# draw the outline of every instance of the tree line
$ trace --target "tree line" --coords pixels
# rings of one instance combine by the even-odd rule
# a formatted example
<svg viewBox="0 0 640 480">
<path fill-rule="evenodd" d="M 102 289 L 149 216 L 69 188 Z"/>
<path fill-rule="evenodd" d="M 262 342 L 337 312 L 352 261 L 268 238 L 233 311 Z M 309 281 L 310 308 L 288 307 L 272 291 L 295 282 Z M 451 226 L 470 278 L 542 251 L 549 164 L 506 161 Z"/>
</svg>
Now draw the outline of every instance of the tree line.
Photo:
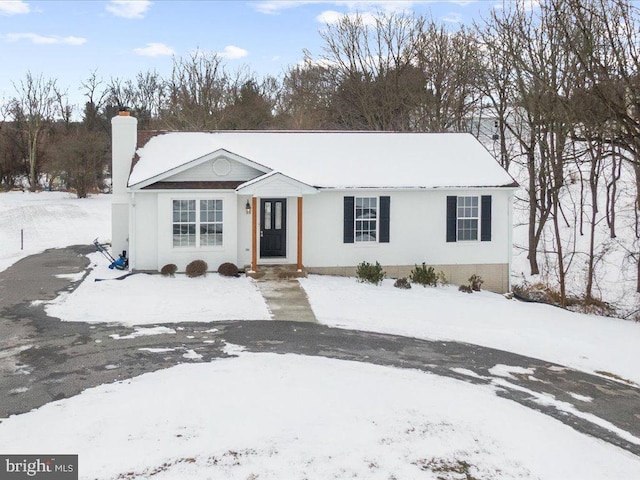
<svg viewBox="0 0 640 480">
<path fill-rule="evenodd" d="M 506 1 L 470 26 L 451 27 L 430 17 L 381 12 L 373 22 L 359 15 L 349 15 L 321 30 L 322 52 L 315 56 L 304 50 L 303 60 L 276 77 L 255 75 L 246 66 L 232 71 L 218 55 L 201 52 L 175 58 L 169 76 L 146 70 L 129 79 L 102 79 L 92 71 L 80 87 L 85 101 L 80 120 L 75 120 L 64 90 L 52 79 L 31 73 L 15 83 L 15 97 L 4 105 L 4 121 L 0 127 L 0 183 L 7 189 L 26 177 L 32 191 L 57 178 L 83 196 L 100 186 L 108 174 L 109 120 L 122 105 L 130 108 L 141 129 L 178 130 L 265 129 L 370 130 L 420 132 L 472 132 L 494 153 L 499 162 L 523 184 L 528 233 L 525 247 L 531 274 L 554 272 L 561 304 L 568 303 L 567 283 L 574 275 L 584 275 L 584 298 L 598 300 L 596 272 L 612 242 L 598 241 L 606 225 L 606 236 L 614 242 L 620 228 L 633 229 L 633 242 L 618 246 L 637 271 L 636 291 L 640 292 L 640 73 L 640 13 L 630 0 L 543 0 L 533 9 L 529 0 Z M 587 239 L 586 258 L 577 258 L 577 244 Z M 626 176 L 633 179 L 630 185 L 620 180 Z"/>
</svg>

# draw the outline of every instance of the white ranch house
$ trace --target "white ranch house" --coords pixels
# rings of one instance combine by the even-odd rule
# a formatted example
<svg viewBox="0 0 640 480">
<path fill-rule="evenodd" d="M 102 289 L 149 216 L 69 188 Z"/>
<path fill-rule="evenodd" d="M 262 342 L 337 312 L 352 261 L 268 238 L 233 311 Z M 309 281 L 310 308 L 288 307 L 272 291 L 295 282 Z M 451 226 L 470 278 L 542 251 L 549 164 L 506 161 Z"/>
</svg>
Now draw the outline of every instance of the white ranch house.
<svg viewBox="0 0 640 480">
<path fill-rule="evenodd" d="M 512 244 L 512 200 L 517 183 L 471 134 L 443 133 L 232 131 L 204 133 L 153 133 L 140 136 L 144 143 L 138 146 L 137 120 L 124 112 L 113 119 L 113 251 L 126 250 L 132 270 L 158 271 L 164 264 L 175 263 L 182 272 L 191 260 L 204 259 L 213 270 L 226 261 L 254 271 L 267 264 L 292 264 L 311 273 L 354 275 L 356 266 L 363 261 L 382 263 L 389 277 L 407 276 L 415 265 L 423 262 L 445 272 L 451 283 L 465 283 L 473 272 L 483 276 L 486 288 L 498 292 L 508 291 Z"/>
</svg>

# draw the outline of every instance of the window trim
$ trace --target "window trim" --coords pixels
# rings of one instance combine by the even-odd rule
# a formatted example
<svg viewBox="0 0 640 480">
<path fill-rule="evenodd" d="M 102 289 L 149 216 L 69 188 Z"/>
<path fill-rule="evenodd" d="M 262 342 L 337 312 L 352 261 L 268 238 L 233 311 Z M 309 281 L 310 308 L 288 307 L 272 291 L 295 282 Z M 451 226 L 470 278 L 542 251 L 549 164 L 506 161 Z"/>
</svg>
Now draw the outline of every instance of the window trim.
<svg viewBox="0 0 640 480">
<path fill-rule="evenodd" d="M 193 199 L 177 199 L 172 201 L 171 216 L 172 246 L 175 248 L 194 248 L 197 244 L 198 229 L 197 222 L 197 202 Z M 186 226 L 188 227 L 193 225 L 193 231 L 194 243 L 192 246 L 189 242 L 191 234 L 187 233 L 185 234 L 181 233 L 177 234 L 180 239 L 180 243 L 176 245 L 176 233 L 173 232 L 177 225 L 178 227 Z M 177 212 L 179 217 L 183 212 L 187 214 L 193 212 L 194 216 L 194 221 L 183 221 L 179 218 L 176 222 L 175 218 Z M 193 211 L 189 208 L 190 201 L 194 203 Z M 182 210 L 182 204 L 183 202 L 187 204 L 186 210 Z M 178 207 L 176 211 L 176 203 Z M 186 239 L 186 243 L 182 240 Z"/>
<path fill-rule="evenodd" d="M 214 247 L 219 247 L 223 246 L 224 240 L 224 204 L 222 199 L 199 199 L 198 202 L 199 211 L 197 211 L 198 225 L 197 230 L 200 230 L 197 235 L 199 244 L 200 242 L 199 248 Z M 202 203 L 204 202 L 220 202 L 220 209 L 215 209 L 216 205 L 214 204 L 214 210 L 205 209 L 206 212 L 212 212 L 215 218 L 215 213 L 220 212 L 221 220 L 219 221 L 206 219 L 208 221 L 202 221 Z M 202 237 L 203 235 L 207 237 L 220 235 L 220 244 L 210 244 L 202 245 Z M 208 233 L 202 233 L 202 225 L 219 225 L 221 232 L 212 234 Z"/>
<path fill-rule="evenodd" d="M 219 249 L 224 247 L 224 216 L 224 199 L 219 197 L 191 198 L 173 198 L 170 200 L 171 210 L 171 248 L 176 249 Z M 173 216 L 175 212 L 174 208 L 175 202 L 180 202 L 183 201 L 195 201 L 195 222 L 177 222 L 173 221 Z M 195 244 L 191 245 L 176 245 L 174 238 L 173 229 L 175 225 L 185 225 L 183 224 L 195 225 Z M 204 222 L 201 221 L 201 201 L 218 201 L 222 202 L 221 207 L 222 221 L 218 222 L 214 221 L 212 222 L 208 221 Z M 203 245 L 201 241 L 201 233 L 200 229 L 202 225 L 211 225 L 218 224 L 222 226 L 222 237 L 220 245 Z"/>
<path fill-rule="evenodd" d="M 479 195 L 458 195 L 456 198 L 456 242 L 478 242 L 481 238 L 481 204 Z M 476 232 L 475 238 L 461 239 L 460 236 L 461 229 L 459 224 L 460 220 L 475 220 L 475 234 Z M 458 211 L 462 208 L 463 209 L 476 209 L 476 216 L 460 216 Z M 476 199 L 476 205 L 463 205 L 461 208 L 460 201 L 462 199 Z M 473 231 L 473 229 L 469 230 L 462 229 L 462 231 Z"/>
<path fill-rule="evenodd" d="M 354 244 L 363 245 L 370 245 L 379 243 L 380 227 L 380 196 L 354 196 L 354 205 L 353 216 L 354 220 L 353 227 L 353 232 Z M 366 199 L 368 200 L 375 199 L 375 207 L 376 215 L 375 219 L 358 219 L 356 213 L 358 209 L 358 199 Z M 376 221 L 375 234 L 375 240 L 358 240 L 357 221 Z M 371 229 L 367 230 L 370 236 Z M 363 232 L 366 230 L 361 230 L 359 231 Z M 369 205 L 367 208 L 371 208 Z"/>
</svg>

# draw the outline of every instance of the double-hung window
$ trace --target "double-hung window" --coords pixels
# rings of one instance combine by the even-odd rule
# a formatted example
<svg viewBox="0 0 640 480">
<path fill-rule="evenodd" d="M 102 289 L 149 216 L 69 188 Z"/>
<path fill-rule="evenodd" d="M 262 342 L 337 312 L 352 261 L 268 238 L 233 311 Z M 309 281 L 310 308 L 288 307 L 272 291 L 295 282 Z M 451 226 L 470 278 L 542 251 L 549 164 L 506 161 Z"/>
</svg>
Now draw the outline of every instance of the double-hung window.
<svg viewBox="0 0 640 480">
<path fill-rule="evenodd" d="M 355 242 L 376 242 L 378 237 L 378 218 L 377 197 L 355 197 Z"/>
<path fill-rule="evenodd" d="M 200 246 L 221 246 L 223 238 L 223 221 L 222 200 L 200 200 Z"/>
<path fill-rule="evenodd" d="M 474 240 L 478 240 L 479 205 L 477 196 L 459 196 L 457 199 L 457 241 Z"/>
<path fill-rule="evenodd" d="M 223 242 L 223 201 L 218 199 L 211 200 L 172 200 L 172 219 L 173 247 L 190 247 L 221 246 Z"/>
<path fill-rule="evenodd" d="M 196 246 L 196 200 L 173 200 L 173 247 Z"/>
</svg>

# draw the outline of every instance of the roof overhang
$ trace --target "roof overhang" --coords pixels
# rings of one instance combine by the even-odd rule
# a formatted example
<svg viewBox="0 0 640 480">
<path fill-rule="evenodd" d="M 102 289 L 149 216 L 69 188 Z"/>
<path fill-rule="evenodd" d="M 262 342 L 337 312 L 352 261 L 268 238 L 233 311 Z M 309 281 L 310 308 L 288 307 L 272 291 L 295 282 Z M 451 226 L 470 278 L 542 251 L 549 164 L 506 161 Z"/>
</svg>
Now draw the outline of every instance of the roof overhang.
<svg viewBox="0 0 640 480">
<path fill-rule="evenodd" d="M 305 183 L 299 181 L 279 172 L 273 171 L 246 182 L 236 188 L 236 192 L 241 195 L 284 197 L 293 196 L 311 195 L 318 193 L 318 189 Z"/>
</svg>

